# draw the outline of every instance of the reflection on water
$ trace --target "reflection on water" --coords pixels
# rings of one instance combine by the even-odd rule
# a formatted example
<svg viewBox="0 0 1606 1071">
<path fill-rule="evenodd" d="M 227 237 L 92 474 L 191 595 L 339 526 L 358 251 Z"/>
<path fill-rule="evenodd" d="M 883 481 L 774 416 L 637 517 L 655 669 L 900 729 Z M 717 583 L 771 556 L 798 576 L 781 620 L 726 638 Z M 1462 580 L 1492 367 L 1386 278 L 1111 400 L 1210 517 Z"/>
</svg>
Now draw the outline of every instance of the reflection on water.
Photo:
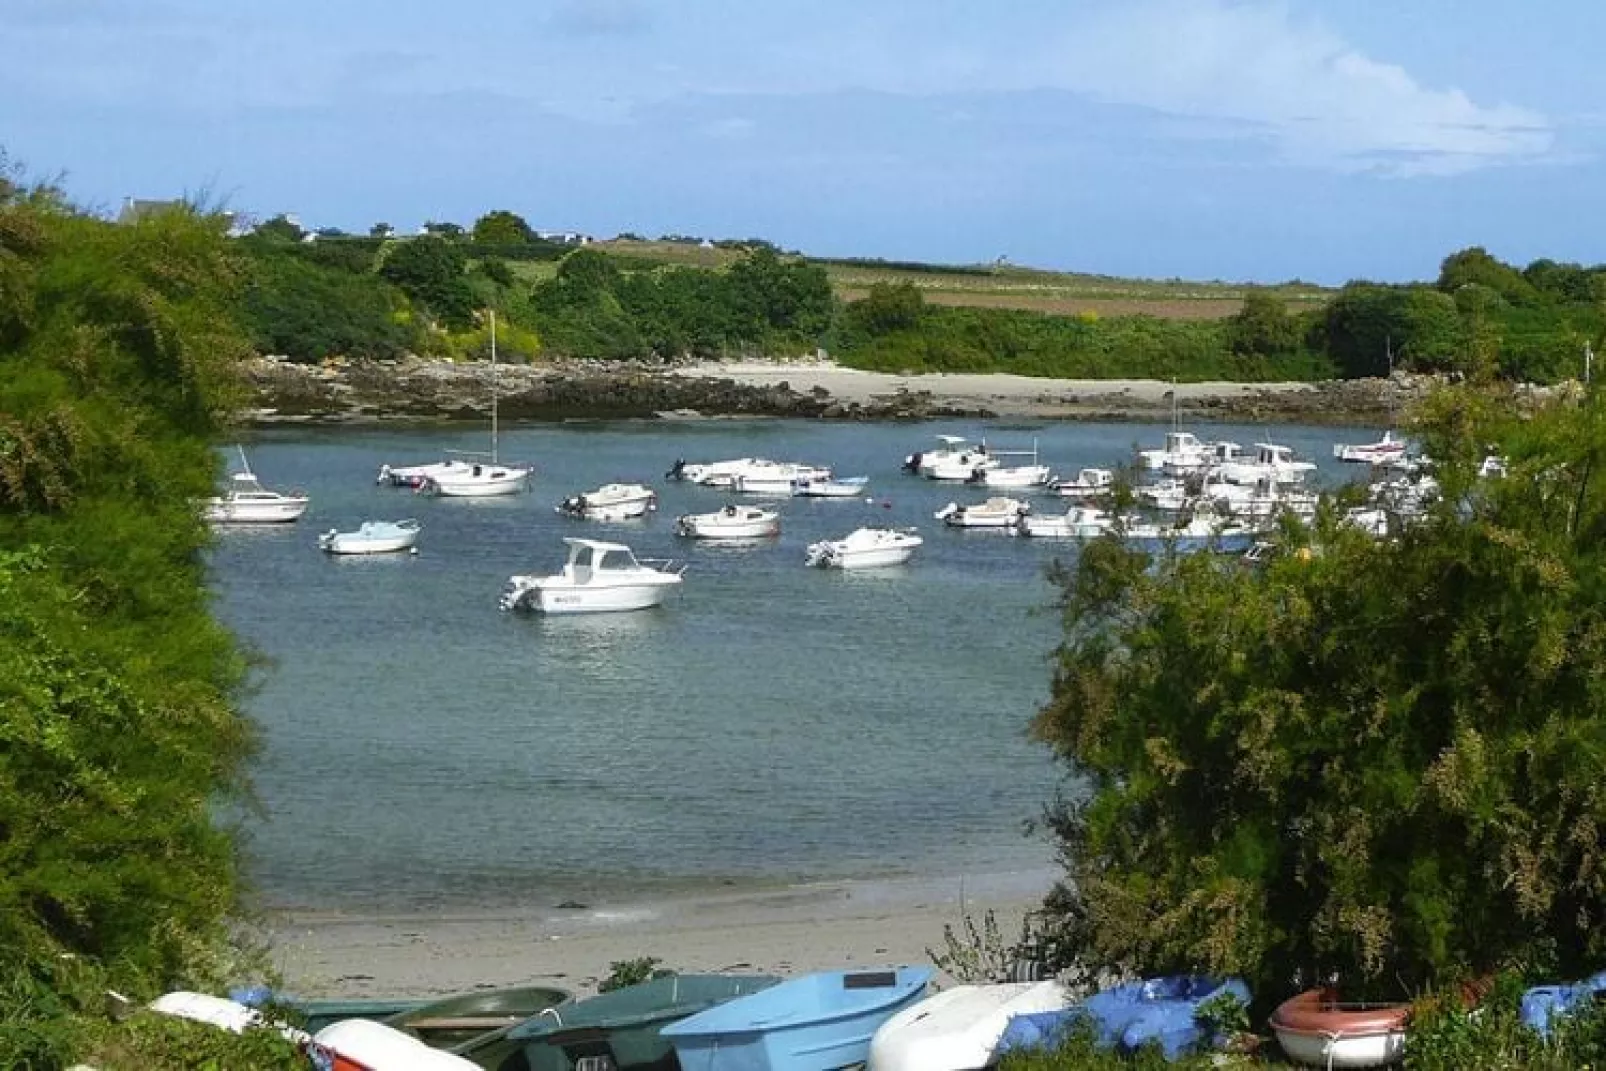
<svg viewBox="0 0 1606 1071">
<path fill-rule="evenodd" d="M 1047 754 L 1026 738 L 1026 723 L 1046 697 L 1058 622 L 1044 568 L 1076 545 L 946 530 L 929 516 L 949 501 L 981 501 L 988 494 L 900 474 L 902 458 L 940 432 L 1010 439 L 984 425 L 862 425 L 727 421 L 528 426 L 505 433 L 508 450 L 541 466 L 530 493 L 491 499 L 438 499 L 372 483 L 378 465 L 483 442 L 483 429 L 275 430 L 251 445 L 253 465 L 270 485 L 305 485 L 313 504 L 300 524 L 220 530 L 212 558 L 220 614 L 272 663 L 247 701 L 265 742 L 253 775 L 265 815 L 251 824 L 250 868 L 270 902 L 329 907 L 483 906 L 596 893 L 621 900 L 637 889 L 865 876 L 1023 870 L 1043 865 L 1050 849 L 1018 832 L 1052 795 L 1058 778 Z M 659 478 L 675 457 L 711 460 L 743 456 L 818 459 L 874 480 L 875 500 L 782 500 L 782 535 L 740 546 L 674 536 L 673 517 L 721 508 L 732 496 Z M 662 608 L 632 613 L 532 616 L 502 613 L 496 603 L 510 574 L 555 572 L 566 558 L 563 537 L 588 534 L 629 544 L 639 557 L 685 560 L 685 583 Z M 918 525 L 926 542 L 903 567 L 843 571 L 805 568 L 805 547 L 867 524 Z M 1044 461 L 1063 471 L 1120 463 L 1134 441 L 1158 441 L 1163 427 L 1065 424 L 1035 431 Z M 575 489 L 636 478 L 658 489 L 662 510 L 626 530 L 559 517 L 552 508 Z M 422 522 L 421 553 L 324 560 L 314 533 L 405 513 Z M 1276 432 L 1338 477 L 1329 448 L 1344 432 L 1293 428 Z M 1213 428 L 1211 436 L 1264 439 L 1264 429 Z"/>
</svg>

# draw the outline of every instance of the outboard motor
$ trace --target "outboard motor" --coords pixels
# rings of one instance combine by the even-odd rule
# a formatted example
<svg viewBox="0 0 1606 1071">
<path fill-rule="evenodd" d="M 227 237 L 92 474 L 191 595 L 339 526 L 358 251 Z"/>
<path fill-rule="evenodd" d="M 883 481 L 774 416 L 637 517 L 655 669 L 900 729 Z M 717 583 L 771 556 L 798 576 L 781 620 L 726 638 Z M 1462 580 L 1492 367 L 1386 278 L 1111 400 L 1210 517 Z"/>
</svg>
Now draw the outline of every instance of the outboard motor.
<svg viewBox="0 0 1606 1071">
<path fill-rule="evenodd" d="M 684 471 L 687 461 L 683 458 L 679 458 L 674 463 L 670 470 L 665 474 L 665 479 L 680 480 L 684 479 Z"/>
<path fill-rule="evenodd" d="M 917 452 L 907 456 L 903 466 L 905 471 L 918 474 L 921 462 L 923 458 L 922 453 Z"/>
</svg>

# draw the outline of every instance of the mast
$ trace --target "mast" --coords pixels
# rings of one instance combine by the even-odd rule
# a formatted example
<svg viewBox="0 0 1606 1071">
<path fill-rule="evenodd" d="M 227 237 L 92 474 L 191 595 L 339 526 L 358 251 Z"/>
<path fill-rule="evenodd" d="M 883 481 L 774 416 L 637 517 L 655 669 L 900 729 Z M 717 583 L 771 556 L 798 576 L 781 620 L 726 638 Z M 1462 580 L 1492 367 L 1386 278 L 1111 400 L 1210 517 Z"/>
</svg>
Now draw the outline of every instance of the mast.
<svg viewBox="0 0 1606 1071">
<path fill-rule="evenodd" d="M 497 375 L 496 322 L 494 309 L 489 310 L 490 331 L 492 424 L 491 429 L 491 463 L 494 467 L 498 462 L 498 408 Z"/>
</svg>

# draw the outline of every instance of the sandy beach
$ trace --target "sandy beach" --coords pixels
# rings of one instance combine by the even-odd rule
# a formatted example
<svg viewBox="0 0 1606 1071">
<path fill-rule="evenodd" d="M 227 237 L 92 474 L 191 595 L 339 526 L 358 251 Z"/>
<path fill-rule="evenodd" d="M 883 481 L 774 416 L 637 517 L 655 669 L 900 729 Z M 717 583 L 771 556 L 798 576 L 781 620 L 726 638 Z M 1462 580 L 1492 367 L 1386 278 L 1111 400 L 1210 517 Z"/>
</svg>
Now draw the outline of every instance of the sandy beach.
<svg viewBox="0 0 1606 1071">
<path fill-rule="evenodd" d="M 979 926 L 986 910 L 994 910 L 1006 941 L 1018 937 L 1022 915 L 1036 907 L 1054 879 L 1049 871 L 930 879 L 827 883 L 645 903 L 561 908 L 546 904 L 502 912 L 353 917 L 302 912 L 271 917 L 267 935 L 287 991 L 309 997 L 430 996 L 493 986 L 548 983 L 578 992 L 592 992 L 614 962 L 650 955 L 681 971 L 753 971 L 790 975 L 824 968 L 930 963 L 927 948 L 942 949 L 944 924 L 958 925 L 967 911 Z"/>
<path fill-rule="evenodd" d="M 1206 382 L 1174 384 L 1157 380 L 1113 380 L 1049 379 L 1001 373 L 899 375 L 850 369 L 828 361 L 752 362 L 706 362 L 679 367 L 671 373 L 682 377 L 728 379 L 747 386 L 772 387 L 785 383 L 801 394 L 822 390 L 835 400 L 863 405 L 892 398 L 902 392 L 928 392 L 938 404 L 987 409 L 1002 416 L 1044 417 L 1084 415 L 1091 410 L 1166 410 L 1174 389 L 1179 405 L 1227 404 L 1269 395 L 1300 395 L 1317 391 L 1315 384 L 1301 382 L 1259 383 Z"/>
</svg>

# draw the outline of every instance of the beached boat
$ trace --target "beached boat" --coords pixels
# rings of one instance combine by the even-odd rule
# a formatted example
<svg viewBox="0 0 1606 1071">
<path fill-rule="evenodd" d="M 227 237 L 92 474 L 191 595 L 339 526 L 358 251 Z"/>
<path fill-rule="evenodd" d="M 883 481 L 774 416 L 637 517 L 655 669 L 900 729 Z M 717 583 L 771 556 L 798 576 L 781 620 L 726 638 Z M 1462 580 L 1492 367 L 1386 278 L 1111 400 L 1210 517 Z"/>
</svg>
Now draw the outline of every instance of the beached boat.
<svg viewBox="0 0 1606 1071">
<path fill-rule="evenodd" d="M 1029 1013 L 1012 1018 L 997 1045 L 998 1054 L 1052 1048 L 1080 1022 L 1091 1024 L 1095 1048 L 1131 1054 L 1148 1045 L 1158 1045 L 1166 1060 L 1173 1061 L 1213 1041 L 1197 1018 L 1199 1008 L 1212 1001 L 1230 997 L 1247 1008 L 1251 1001 L 1250 990 L 1241 980 L 1197 975 L 1176 975 L 1147 979 L 1102 990 L 1077 1004 L 1057 1010 Z"/>
<path fill-rule="evenodd" d="M 1294 1062 L 1326 1068 L 1369 1068 L 1391 1065 L 1404 1058 L 1410 1005 L 1341 1003 L 1335 989 L 1310 989 L 1280 1004 L 1268 1021 L 1285 1055 Z"/>
<path fill-rule="evenodd" d="M 272 490 L 262 485 L 250 468 L 243 447 L 239 447 L 242 470 L 231 475 L 228 488 L 224 495 L 209 499 L 203 504 L 202 517 L 210 523 L 284 523 L 296 521 L 304 514 L 310 502 L 309 496 L 304 492 L 297 490 L 286 493 Z"/>
<path fill-rule="evenodd" d="M 235 1000 L 192 991 L 172 991 L 159 996 L 148 1005 L 149 1009 L 159 1014 L 205 1024 L 236 1034 L 244 1034 L 248 1029 L 263 1028 L 274 1029 L 283 1037 L 295 1044 L 305 1046 L 311 1043 L 312 1037 L 307 1031 L 278 1022 L 271 1022 L 264 1017 L 259 1009 Z"/>
<path fill-rule="evenodd" d="M 809 545 L 805 562 L 809 566 L 848 570 L 900 565 L 907 562 L 923 541 L 913 529 L 896 529 L 880 527 L 862 527 L 839 540 L 820 541 Z"/>
<path fill-rule="evenodd" d="M 868 482 L 868 477 L 860 477 L 819 479 L 805 478 L 794 481 L 793 494 L 800 497 L 840 498 L 855 498 L 864 495 Z"/>
<path fill-rule="evenodd" d="M 1031 511 L 1030 503 L 1007 497 L 992 497 L 980 503 L 961 505 L 952 502 L 934 514 L 934 518 L 951 527 L 972 528 L 992 528 L 1005 529 L 1015 527 L 1019 520 Z"/>
<path fill-rule="evenodd" d="M 619 521 L 639 518 L 657 508 L 657 494 L 645 485 L 612 483 L 603 485 L 598 489 L 564 499 L 556 508 L 557 512 L 584 519 L 602 521 Z"/>
<path fill-rule="evenodd" d="M 682 582 L 683 565 L 677 570 L 671 561 L 650 559 L 640 562 L 627 545 L 566 537 L 570 553 L 560 573 L 544 576 L 512 575 L 499 603 L 503 610 L 529 609 L 549 614 L 638 610 L 658 605 Z"/>
<path fill-rule="evenodd" d="M 940 992 L 900 1011 L 881 1026 L 872 1037 L 868 1059 L 868 1071 L 970 1071 L 993 1066 L 1000 1039 L 1012 1016 L 1061 1009 L 1067 1005 L 1066 990 L 1056 981 L 984 985 L 962 985 Z"/>
<path fill-rule="evenodd" d="M 753 539 L 777 535 L 780 531 L 780 517 L 778 512 L 750 506 L 733 504 L 713 513 L 683 515 L 676 520 L 676 533 L 683 536 L 705 539 Z"/>
<path fill-rule="evenodd" d="M 462 1056 L 432 1047 L 410 1034 L 386 1024 L 365 1019 L 350 1019 L 334 1023 L 318 1031 L 312 1039 L 332 1071 L 480 1071 L 480 1065 Z"/>
<path fill-rule="evenodd" d="M 1083 506 L 1072 506 L 1063 515 L 1023 516 L 1018 523 L 1016 530 L 1020 535 L 1037 538 L 1068 539 L 1094 539 L 1107 533 L 1113 529 L 1116 520 L 1108 513 L 1095 507 Z"/>
<path fill-rule="evenodd" d="M 675 1066 L 673 1044 L 660 1033 L 671 1024 L 735 998 L 759 992 L 777 984 L 778 978 L 761 975 L 687 975 L 671 975 L 545 1011 L 512 1029 L 497 1042 L 513 1044 L 529 1071 L 568 1071 L 581 1067 L 619 1071 L 662 1071 Z"/>
<path fill-rule="evenodd" d="M 526 490 L 533 469 L 528 466 L 506 464 L 499 461 L 498 385 L 495 313 L 489 313 L 490 334 L 491 422 L 490 452 L 486 455 L 465 455 L 462 463 L 452 462 L 428 472 L 419 483 L 419 490 L 444 497 L 478 498 L 511 495 Z"/>
<path fill-rule="evenodd" d="M 1392 430 L 1385 430 L 1382 439 L 1370 443 L 1360 444 L 1333 444 L 1333 455 L 1338 461 L 1376 465 L 1391 465 L 1405 456 L 1406 444 L 1401 440 L 1393 438 Z"/>
<path fill-rule="evenodd" d="M 364 521 L 355 531 L 341 532 L 333 528 L 318 537 L 319 548 L 331 554 L 354 555 L 389 553 L 414 549 L 421 529 L 418 520 L 405 519 L 398 521 Z"/>
<path fill-rule="evenodd" d="M 862 1065 L 868 1057 L 872 1035 L 884 1022 L 923 996 L 934 971 L 928 967 L 901 967 L 884 970 L 828 971 L 803 976 L 696 1014 L 664 1028 L 661 1034 L 672 1042 L 681 1071 L 829 1071 Z"/>
<path fill-rule="evenodd" d="M 1114 474 L 1111 470 L 1099 468 L 1081 468 L 1074 479 L 1054 481 L 1049 484 L 1049 490 L 1054 494 L 1064 497 L 1084 499 L 1108 496 L 1113 491 L 1115 480 Z"/>
</svg>

